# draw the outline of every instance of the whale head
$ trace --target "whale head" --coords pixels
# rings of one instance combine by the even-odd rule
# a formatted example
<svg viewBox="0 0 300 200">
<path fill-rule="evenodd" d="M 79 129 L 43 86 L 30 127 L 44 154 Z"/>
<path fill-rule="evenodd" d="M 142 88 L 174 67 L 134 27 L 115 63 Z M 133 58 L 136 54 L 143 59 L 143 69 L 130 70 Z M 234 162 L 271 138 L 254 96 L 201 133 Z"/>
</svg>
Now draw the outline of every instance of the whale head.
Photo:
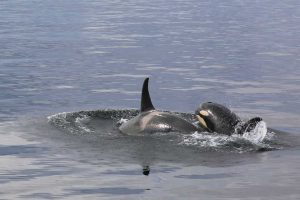
<svg viewBox="0 0 300 200">
<path fill-rule="evenodd" d="M 201 127 L 205 129 L 206 131 L 210 132 L 214 132 L 223 134 L 230 135 L 235 132 L 235 126 L 241 121 L 239 117 L 229 109 L 226 107 L 220 104 L 211 102 L 207 102 L 200 105 L 195 112 L 197 118 Z"/>
</svg>

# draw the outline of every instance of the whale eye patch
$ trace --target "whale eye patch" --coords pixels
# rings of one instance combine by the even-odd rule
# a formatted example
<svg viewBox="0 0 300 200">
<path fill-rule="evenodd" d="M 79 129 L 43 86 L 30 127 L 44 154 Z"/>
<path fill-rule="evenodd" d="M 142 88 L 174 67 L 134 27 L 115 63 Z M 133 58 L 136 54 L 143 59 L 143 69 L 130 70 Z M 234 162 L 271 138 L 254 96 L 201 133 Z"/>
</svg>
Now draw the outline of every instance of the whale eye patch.
<svg viewBox="0 0 300 200">
<path fill-rule="evenodd" d="M 201 110 L 199 113 L 203 116 L 209 116 L 209 112 L 205 111 L 206 110 Z"/>
</svg>

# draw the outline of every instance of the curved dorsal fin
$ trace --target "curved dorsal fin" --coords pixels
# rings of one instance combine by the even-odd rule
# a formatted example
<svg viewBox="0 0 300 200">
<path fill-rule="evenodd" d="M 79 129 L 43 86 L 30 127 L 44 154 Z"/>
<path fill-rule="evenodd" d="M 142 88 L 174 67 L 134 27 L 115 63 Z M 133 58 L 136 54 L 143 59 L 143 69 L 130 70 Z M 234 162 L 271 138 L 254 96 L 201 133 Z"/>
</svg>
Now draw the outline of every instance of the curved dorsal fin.
<svg viewBox="0 0 300 200">
<path fill-rule="evenodd" d="M 149 78 L 146 78 L 144 81 L 142 90 L 141 101 L 141 106 L 140 111 L 142 112 L 146 111 L 153 110 L 155 109 L 152 103 L 148 89 L 148 86 Z"/>
</svg>

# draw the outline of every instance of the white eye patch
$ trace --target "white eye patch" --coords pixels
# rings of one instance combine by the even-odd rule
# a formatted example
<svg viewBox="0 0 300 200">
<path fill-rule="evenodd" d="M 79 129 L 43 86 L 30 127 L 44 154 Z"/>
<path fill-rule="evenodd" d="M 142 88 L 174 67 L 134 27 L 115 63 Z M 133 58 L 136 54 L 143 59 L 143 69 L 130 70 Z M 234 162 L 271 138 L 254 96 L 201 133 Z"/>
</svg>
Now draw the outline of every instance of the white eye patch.
<svg viewBox="0 0 300 200">
<path fill-rule="evenodd" d="M 206 128 L 208 128 L 206 123 L 202 117 L 198 115 L 196 115 L 197 118 L 200 124 Z"/>
<path fill-rule="evenodd" d="M 200 113 L 202 116 L 209 116 L 209 112 L 205 111 L 206 110 L 201 110 Z"/>
</svg>

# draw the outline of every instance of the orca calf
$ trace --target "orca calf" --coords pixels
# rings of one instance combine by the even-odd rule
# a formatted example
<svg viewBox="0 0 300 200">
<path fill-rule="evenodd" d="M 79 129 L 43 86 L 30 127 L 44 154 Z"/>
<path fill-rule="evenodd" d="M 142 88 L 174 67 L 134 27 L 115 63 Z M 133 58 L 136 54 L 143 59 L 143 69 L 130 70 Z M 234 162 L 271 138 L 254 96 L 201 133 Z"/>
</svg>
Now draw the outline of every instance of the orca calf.
<svg viewBox="0 0 300 200">
<path fill-rule="evenodd" d="M 149 77 L 144 80 L 142 91 L 141 100 L 140 114 L 135 117 L 124 123 L 118 129 L 123 133 L 131 135 L 148 132 L 165 132 L 176 131 L 186 133 L 191 133 L 197 131 L 204 131 L 204 128 L 198 127 L 192 123 L 172 113 L 159 111 L 155 109 L 152 103 L 149 92 L 148 87 Z"/>
<path fill-rule="evenodd" d="M 259 122 L 263 119 L 259 117 L 252 118 L 246 122 L 242 121 L 238 116 L 229 109 L 226 107 L 220 104 L 211 102 L 207 102 L 202 104 L 201 104 L 195 113 L 201 127 L 205 129 L 208 132 L 213 132 L 222 134 L 231 135 L 235 133 L 243 135 L 245 132 L 249 132 L 254 129 Z"/>
</svg>

